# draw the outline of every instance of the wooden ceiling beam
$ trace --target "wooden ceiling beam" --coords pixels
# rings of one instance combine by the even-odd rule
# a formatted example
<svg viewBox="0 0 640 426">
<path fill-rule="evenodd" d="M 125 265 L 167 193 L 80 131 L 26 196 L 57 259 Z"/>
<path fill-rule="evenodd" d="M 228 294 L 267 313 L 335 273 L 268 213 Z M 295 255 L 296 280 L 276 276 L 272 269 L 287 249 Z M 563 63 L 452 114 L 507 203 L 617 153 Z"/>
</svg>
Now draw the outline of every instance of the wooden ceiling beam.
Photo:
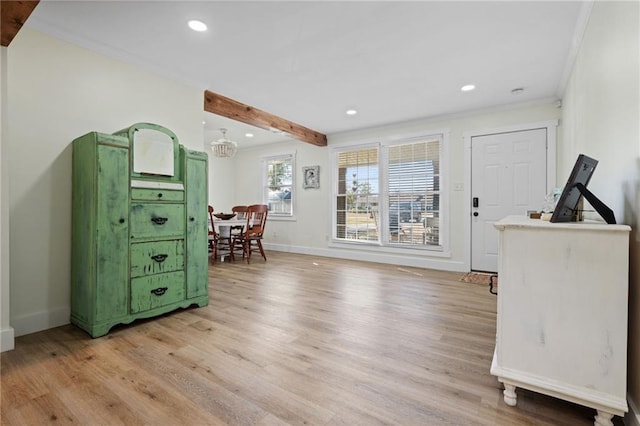
<svg viewBox="0 0 640 426">
<path fill-rule="evenodd" d="M 327 140 L 326 135 L 261 110 L 207 90 L 204 95 L 204 110 L 208 112 L 229 118 L 267 130 L 283 132 L 296 139 L 318 146 L 327 146 Z"/>
<path fill-rule="evenodd" d="M 39 2 L 39 0 L 32 1 L 0 1 L 0 45 L 4 47 L 8 46 L 17 34 Z"/>
</svg>

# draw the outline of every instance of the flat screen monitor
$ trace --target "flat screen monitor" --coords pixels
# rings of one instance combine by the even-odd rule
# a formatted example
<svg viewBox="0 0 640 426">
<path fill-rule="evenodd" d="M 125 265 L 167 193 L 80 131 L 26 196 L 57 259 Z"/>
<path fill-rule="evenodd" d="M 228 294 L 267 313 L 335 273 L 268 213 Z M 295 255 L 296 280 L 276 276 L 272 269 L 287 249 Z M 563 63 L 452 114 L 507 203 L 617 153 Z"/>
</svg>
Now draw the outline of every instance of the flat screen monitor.
<svg viewBox="0 0 640 426">
<path fill-rule="evenodd" d="M 578 184 L 586 188 L 598 163 L 598 161 L 581 153 L 578 157 L 566 184 L 557 203 L 550 220 L 552 222 L 570 222 L 576 212 L 580 199 L 583 195 Z"/>
</svg>

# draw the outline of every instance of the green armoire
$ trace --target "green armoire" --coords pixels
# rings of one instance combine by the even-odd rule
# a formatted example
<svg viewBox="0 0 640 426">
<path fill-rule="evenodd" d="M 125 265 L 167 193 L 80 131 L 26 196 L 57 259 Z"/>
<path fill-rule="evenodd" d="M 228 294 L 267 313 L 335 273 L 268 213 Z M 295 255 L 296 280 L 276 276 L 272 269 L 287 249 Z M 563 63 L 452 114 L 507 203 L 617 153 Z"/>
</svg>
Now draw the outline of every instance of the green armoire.
<svg viewBox="0 0 640 426">
<path fill-rule="evenodd" d="M 191 305 L 206 306 L 208 301 L 207 157 L 205 153 L 184 149 L 174 133 L 165 127 L 149 123 L 138 123 L 113 134 L 91 132 L 74 140 L 72 146 L 72 246 L 71 321 L 94 337 L 105 336 L 114 325 L 130 323 L 136 319 L 151 317 Z"/>
</svg>

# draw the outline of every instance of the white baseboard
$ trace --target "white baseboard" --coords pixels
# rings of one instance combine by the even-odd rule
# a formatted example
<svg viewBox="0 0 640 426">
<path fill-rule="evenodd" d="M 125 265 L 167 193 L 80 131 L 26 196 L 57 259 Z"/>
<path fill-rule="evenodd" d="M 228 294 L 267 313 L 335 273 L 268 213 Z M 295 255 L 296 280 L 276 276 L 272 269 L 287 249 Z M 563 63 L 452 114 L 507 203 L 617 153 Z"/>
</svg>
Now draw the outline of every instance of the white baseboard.
<svg viewBox="0 0 640 426">
<path fill-rule="evenodd" d="M 15 335 L 16 337 L 33 333 L 64 325 L 69 324 L 70 322 L 70 307 L 59 307 L 48 311 L 44 311 L 12 318 L 11 322 L 15 330 Z"/>
<path fill-rule="evenodd" d="M 628 395 L 627 400 L 629 407 L 629 411 L 624 418 L 624 422 L 625 426 L 640 426 L 640 406 L 632 399 L 630 395 Z"/>
<path fill-rule="evenodd" d="M 0 330 L 0 352 L 10 351 L 14 349 L 14 343 L 15 337 L 14 332 L 14 328 L 10 327 Z"/>
<path fill-rule="evenodd" d="M 426 256 L 398 254 L 358 250 L 350 250 L 332 247 L 326 248 L 319 248 L 300 246 L 296 246 L 277 244 L 264 242 L 265 249 L 270 250 L 293 253 L 312 255 L 335 258 L 382 263 L 404 266 L 458 272 L 469 272 L 463 262 L 453 261 L 445 257 L 441 259 L 435 258 L 426 258 Z"/>
</svg>

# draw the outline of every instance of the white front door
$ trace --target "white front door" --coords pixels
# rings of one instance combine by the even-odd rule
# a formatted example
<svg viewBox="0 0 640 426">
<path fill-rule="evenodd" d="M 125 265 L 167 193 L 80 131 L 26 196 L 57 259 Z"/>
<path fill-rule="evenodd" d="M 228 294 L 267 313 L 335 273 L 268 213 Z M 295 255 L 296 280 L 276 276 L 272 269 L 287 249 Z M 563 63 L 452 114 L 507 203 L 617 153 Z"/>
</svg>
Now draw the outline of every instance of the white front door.
<svg viewBox="0 0 640 426">
<path fill-rule="evenodd" d="M 547 128 L 536 129 L 477 136 L 471 138 L 471 253 L 471 270 L 497 272 L 498 254 L 498 233 L 493 224 L 508 215 L 525 215 L 528 210 L 540 211 L 547 192 Z"/>
</svg>

